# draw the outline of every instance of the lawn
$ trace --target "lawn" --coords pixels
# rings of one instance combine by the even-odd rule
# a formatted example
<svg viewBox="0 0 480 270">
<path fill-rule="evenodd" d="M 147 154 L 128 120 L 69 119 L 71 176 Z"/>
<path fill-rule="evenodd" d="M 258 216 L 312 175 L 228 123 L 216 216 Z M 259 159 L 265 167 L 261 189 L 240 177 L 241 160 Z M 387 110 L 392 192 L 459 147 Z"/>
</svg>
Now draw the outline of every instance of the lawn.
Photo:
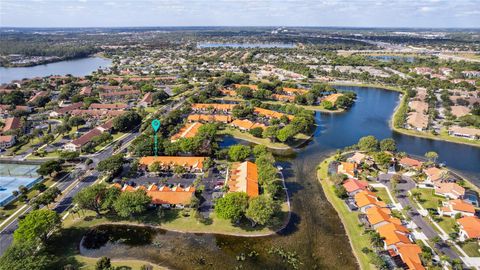
<svg viewBox="0 0 480 270">
<path fill-rule="evenodd" d="M 327 180 L 328 175 L 327 174 L 328 164 L 335 159 L 333 156 L 323 161 L 318 167 L 317 176 L 321 184 L 327 199 L 333 206 L 339 215 L 347 233 L 355 255 L 362 269 L 371 269 L 375 268 L 370 263 L 370 259 L 368 255 L 362 252 L 363 247 L 371 249 L 371 243 L 368 235 L 364 234 L 364 228 L 359 226 L 360 224 L 358 218 L 358 212 L 351 212 L 343 201 L 335 195 L 333 186 L 329 180 Z"/>
<path fill-rule="evenodd" d="M 131 269 L 135 270 L 139 269 L 144 265 L 151 265 L 153 270 L 158 270 L 169 269 L 160 266 L 143 261 L 137 260 L 112 260 L 111 262 L 112 266 L 117 267 L 125 267 L 121 269 Z M 94 258 L 85 257 L 80 255 L 76 255 L 75 257 L 74 255 L 75 260 L 81 265 L 81 269 L 90 270 L 95 270 L 95 265 L 98 259 Z"/>
<path fill-rule="evenodd" d="M 472 257 L 480 257 L 480 246 L 478 242 L 476 241 L 469 241 L 465 242 L 460 244 L 460 245 L 467 255 L 471 256 Z"/>
<path fill-rule="evenodd" d="M 454 218 L 448 217 L 441 217 L 441 221 L 437 222 L 438 224 L 447 234 L 450 233 L 454 232 L 454 227 L 456 224 L 456 222 Z"/>
<path fill-rule="evenodd" d="M 386 188 L 380 188 L 376 187 L 375 190 L 376 195 L 384 202 L 387 204 L 392 204 L 392 202 L 389 196 L 388 195 Z"/>
<path fill-rule="evenodd" d="M 219 130 L 218 133 L 220 135 L 230 135 L 238 139 L 244 140 L 250 142 L 267 146 L 267 148 L 284 150 L 297 147 L 304 143 L 304 142 L 310 138 L 309 136 L 304 134 L 300 133 L 294 136 L 292 142 L 288 144 L 277 142 L 271 142 L 270 139 L 253 137 L 254 136 L 247 132 L 243 132 L 235 128 L 231 127 L 228 127 L 223 130 Z"/>
<path fill-rule="evenodd" d="M 413 195 L 416 191 L 417 192 L 421 194 L 419 202 L 422 207 L 427 208 L 431 208 L 436 209 L 441 205 L 440 202 L 444 202 L 445 198 L 434 195 L 434 190 L 432 189 L 424 189 L 417 188 L 410 190 Z"/>
</svg>

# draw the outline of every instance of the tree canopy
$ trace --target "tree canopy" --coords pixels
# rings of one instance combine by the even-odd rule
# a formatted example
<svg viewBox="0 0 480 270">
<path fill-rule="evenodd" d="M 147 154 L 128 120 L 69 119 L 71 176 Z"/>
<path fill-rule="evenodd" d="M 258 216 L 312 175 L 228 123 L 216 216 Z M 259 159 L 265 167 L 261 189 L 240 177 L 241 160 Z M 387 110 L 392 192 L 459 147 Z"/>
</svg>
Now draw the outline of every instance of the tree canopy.
<svg viewBox="0 0 480 270">
<path fill-rule="evenodd" d="M 247 218 L 251 220 L 254 227 L 256 224 L 265 225 L 275 213 L 278 209 L 278 205 L 271 197 L 264 195 L 263 195 L 252 198 L 250 201 L 247 209 L 245 215 Z"/>
<path fill-rule="evenodd" d="M 230 147 L 229 150 L 228 155 L 229 153 L 229 158 L 233 161 L 243 161 L 249 157 L 251 153 L 251 151 L 250 147 L 244 145 L 238 144 Z"/>
<path fill-rule="evenodd" d="M 370 135 L 371 136 L 361 137 L 358 143 L 358 146 L 360 150 L 370 152 L 378 150 L 379 145 L 378 141 L 374 136 Z"/>
<path fill-rule="evenodd" d="M 220 218 L 232 220 L 230 221 L 234 222 L 238 222 L 244 215 L 248 205 L 248 197 L 246 193 L 242 192 L 231 192 L 233 193 L 228 193 L 223 197 L 218 199 L 215 204 L 215 212 Z"/>
<path fill-rule="evenodd" d="M 17 243 L 22 242 L 39 243 L 37 242 L 45 243 L 48 234 L 52 231 L 56 229 L 60 228 L 61 223 L 60 216 L 55 211 L 43 209 L 32 211 L 26 215 L 24 219 L 20 220 L 17 228 L 14 233 L 14 241 Z"/>
<path fill-rule="evenodd" d="M 118 215 L 125 218 L 134 215 L 142 213 L 146 211 L 147 207 L 151 202 L 151 198 L 148 196 L 144 190 L 137 190 L 133 192 L 122 192 L 118 198 L 113 204 L 114 208 Z"/>
</svg>

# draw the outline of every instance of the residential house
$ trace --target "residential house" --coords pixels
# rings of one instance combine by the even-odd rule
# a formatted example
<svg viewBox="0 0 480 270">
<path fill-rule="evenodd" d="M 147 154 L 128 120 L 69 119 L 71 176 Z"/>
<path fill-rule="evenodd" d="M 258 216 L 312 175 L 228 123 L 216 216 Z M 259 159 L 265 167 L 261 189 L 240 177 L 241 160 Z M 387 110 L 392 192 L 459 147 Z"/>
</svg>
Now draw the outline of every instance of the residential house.
<svg viewBox="0 0 480 270">
<path fill-rule="evenodd" d="M 231 111 L 235 106 L 235 104 L 219 104 L 213 103 L 211 104 L 197 103 L 192 105 L 192 110 L 195 112 L 209 112 L 216 113 L 220 112 L 225 113 L 230 113 Z"/>
<path fill-rule="evenodd" d="M 105 93 L 100 93 L 100 99 L 106 101 L 111 101 L 109 102 L 116 101 L 125 101 L 131 99 L 136 99 L 142 93 L 138 90 L 129 90 L 125 91 L 121 91 Z"/>
<path fill-rule="evenodd" d="M 46 91 L 39 91 L 37 92 L 29 99 L 27 103 L 32 104 L 30 103 L 35 103 L 38 99 L 47 95 L 49 93 Z"/>
<path fill-rule="evenodd" d="M 368 208 L 375 207 L 375 206 L 383 208 L 387 207 L 387 206 L 384 202 L 379 200 L 375 193 L 372 192 L 367 190 L 363 190 L 355 194 L 354 197 L 355 203 L 361 212 L 365 213 Z"/>
<path fill-rule="evenodd" d="M 106 104 L 96 103 L 92 103 L 89 107 L 89 109 L 93 110 L 97 109 L 102 110 L 120 110 L 127 109 L 129 105 L 120 103 L 112 104 Z"/>
<path fill-rule="evenodd" d="M 145 94 L 138 104 L 141 107 L 147 107 L 151 105 L 153 101 L 153 93 L 151 92 L 149 92 Z"/>
<path fill-rule="evenodd" d="M 335 94 L 331 94 L 325 97 L 324 97 L 322 101 L 327 101 L 331 103 L 335 106 L 337 101 L 339 97 L 343 96 L 343 94 L 339 93 L 333 93 Z"/>
<path fill-rule="evenodd" d="M 368 187 L 368 182 L 363 180 L 359 180 L 352 178 L 345 180 L 342 185 L 346 190 L 349 196 L 352 196 L 359 192 L 360 192 L 367 189 Z"/>
<path fill-rule="evenodd" d="M 400 243 L 393 247 L 393 249 L 400 258 L 401 258 L 404 263 L 406 267 L 404 268 L 411 270 L 424 270 L 425 268 L 422 264 L 421 258 L 422 250 L 420 246 L 416 244 L 411 244 Z"/>
<path fill-rule="evenodd" d="M 189 205 L 195 195 L 195 187 L 191 186 L 184 188 L 177 186 L 170 188 L 167 186 L 158 187 L 153 184 L 148 187 L 147 191 L 147 195 L 151 197 L 153 205 L 159 205 L 164 208 L 183 208 Z"/>
<path fill-rule="evenodd" d="M 463 198 L 463 197 L 465 193 L 465 189 L 459 185 L 455 183 L 436 183 L 435 186 L 435 195 L 437 195 L 445 197 L 451 199 L 456 199 Z"/>
<path fill-rule="evenodd" d="M 423 163 L 420 161 L 412 158 L 406 157 L 405 157 L 401 159 L 400 158 L 399 165 L 406 169 L 411 169 L 420 170 L 422 166 Z"/>
<path fill-rule="evenodd" d="M 267 127 L 263 124 L 259 123 L 255 123 L 247 119 L 242 120 L 238 119 L 237 119 L 231 122 L 231 124 L 232 126 L 237 128 L 241 130 L 242 131 L 248 131 L 254 128 L 260 127 L 260 128 L 264 129 Z"/>
<path fill-rule="evenodd" d="M 203 124 L 198 122 L 195 122 L 187 124 L 183 127 L 174 135 L 170 138 L 171 142 L 174 142 L 182 138 L 190 138 L 195 137 L 198 132 L 200 128 Z"/>
<path fill-rule="evenodd" d="M 463 195 L 463 200 L 477 207 L 479 207 L 480 206 L 478 194 L 475 191 L 471 190 L 466 190 L 464 196 Z"/>
<path fill-rule="evenodd" d="M 15 136 L 11 135 L 2 135 L 4 136 L 0 136 L 0 149 L 4 150 L 15 145 L 16 139 L 15 141 Z"/>
<path fill-rule="evenodd" d="M 169 171 L 173 170 L 175 166 L 180 166 L 184 167 L 187 171 L 192 172 L 203 172 L 203 164 L 206 158 L 204 157 L 199 157 L 177 156 L 147 156 L 140 158 L 139 163 L 140 168 L 146 170 L 148 166 L 154 163 L 158 162 L 162 170 Z"/>
<path fill-rule="evenodd" d="M 293 120 L 294 116 L 292 115 L 282 113 L 271 110 L 255 107 L 254 109 L 254 113 L 258 115 L 260 115 L 270 119 L 272 118 L 276 118 L 279 119 L 283 116 L 286 116 L 289 120 Z"/>
<path fill-rule="evenodd" d="M 453 136 L 460 137 L 462 137 L 474 140 L 477 139 L 477 140 L 480 139 L 480 129 L 465 127 L 455 126 L 451 126 L 449 129 L 448 133 Z"/>
<path fill-rule="evenodd" d="M 397 218 L 392 217 L 390 209 L 375 206 L 367 209 L 366 210 L 366 217 L 371 227 L 375 229 L 389 223 L 393 223 L 399 225 L 401 225 L 401 221 Z"/>
<path fill-rule="evenodd" d="M 441 181 L 446 174 L 447 171 L 443 169 L 440 169 L 436 167 L 430 167 L 428 168 L 423 170 L 427 177 L 426 181 L 423 181 L 427 184 L 433 184 L 436 182 Z"/>
<path fill-rule="evenodd" d="M 49 115 L 51 117 L 57 117 L 62 116 L 69 113 L 74 110 L 79 109 L 83 106 L 83 102 L 76 102 L 78 103 L 74 103 L 65 107 L 63 107 L 51 112 Z"/>
<path fill-rule="evenodd" d="M 254 162 L 246 161 L 245 162 L 232 164 L 232 167 L 226 184 L 229 188 L 229 192 L 244 192 L 250 197 L 255 197 L 259 195 L 258 175 L 257 166 Z"/>
<path fill-rule="evenodd" d="M 410 231 L 405 227 L 401 225 L 393 223 L 387 223 L 387 224 L 380 226 L 376 229 L 380 236 L 384 238 L 385 249 L 390 249 L 395 248 L 401 244 L 411 244 Z"/>
<path fill-rule="evenodd" d="M 453 200 L 447 201 L 443 203 L 443 207 L 439 208 L 439 214 L 445 216 L 455 217 L 457 214 L 461 214 L 463 216 L 474 216 L 475 214 L 475 210 L 474 206 L 460 199 L 455 199 L 457 200 Z"/>
<path fill-rule="evenodd" d="M 73 152 L 75 151 L 79 151 L 82 147 L 93 139 L 93 138 L 102 134 L 102 133 L 103 132 L 96 128 L 94 128 L 84 134 L 78 138 L 64 145 L 64 150 Z"/>
<path fill-rule="evenodd" d="M 275 100 L 286 102 L 294 102 L 295 100 L 295 96 L 286 95 L 278 94 L 272 94 L 271 97 L 274 101 Z"/>
<path fill-rule="evenodd" d="M 337 169 L 337 173 L 340 174 L 344 174 L 351 178 L 355 178 L 357 174 L 357 163 L 349 162 L 341 162 Z"/>
<path fill-rule="evenodd" d="M 458 118 L 466 115 L 470 113 L 470 109 L 466 106 L 457 105 L 449 107 L 451 108 L 451 114 Z"/>
<path fill-rule="evenodd" d="M 224 115 L 206 114 L 192 114 L 187 117 L 187 121 L 190 122 L 217 122 L 228 123 L 232 121 L 232 117 L 229 115 Z"/>
<path fill-rule="evenodd" d="M 460 241 L 464 241 L 470 239 L 475 239 L 480 240 L 480 220 L 478 217 L 474 216 L 467 216 L 461 218 L 457 220 L 457 222 L 459 226 L 459 237 Z"/>
<path fill-rule="evenodd" d="M 407 123 L 406 127 L 412 129 L 414 129 L 420 131 L 426 130 L 428 126 L 428 115 L 425 114 L 420 112 L 410 112 L 407 117 Z"/>
<path fill-rule="evenodd" d="M 366 159 L 369 157 L 365 154 L 359 152 L 355 152 L 354 155 L 348 158 L 347 157 L 347 162 L 353 162 L 359 165 Z"/>
<path fill-rule="evenodd" d="M 250 89 L 255 91 L 258 90 L 258 86 L 257 85 L 243 84 L 234 84 L 235 89 L 236 88 L 245 87 L 251 88 Z"/>
<path fill-rule="evenodd" d="M 2 132 L 8 132 L 18 130 L 22 128 L 21 118 L 17 117 L 6 118 Z"/>
<path fill-rule="evenodd" d="M 79 94 L 85 96 L 90 96 L 92 93 L 92 87 L 86 86 L 85 86 L 81 88 Z"/>
</svg>

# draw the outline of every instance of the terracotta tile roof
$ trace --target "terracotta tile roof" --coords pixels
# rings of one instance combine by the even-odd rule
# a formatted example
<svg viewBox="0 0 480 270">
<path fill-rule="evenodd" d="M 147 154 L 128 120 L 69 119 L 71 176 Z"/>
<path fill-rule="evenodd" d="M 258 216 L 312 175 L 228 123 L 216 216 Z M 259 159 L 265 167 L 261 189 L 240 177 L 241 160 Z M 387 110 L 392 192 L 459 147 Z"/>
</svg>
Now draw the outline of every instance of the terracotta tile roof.
<svg viewBox="0 0 480 270">
<path fill-rule="evenodd" d="M 229 192 L 245 192 L 250 197 L 254 197 L 259 195 L 257 165 L 249 161 L 246 161 L 242 163 L 233 163 L 231 171 L 227 184 L 229 187 Z"/>
<path fill-rule="evenodd" d="M 255 113 L 262 115 L 269 118 L 280 118 L 285 115 L 286 116 L 291 120 L 295 117 L 292 115 L 282 113 L 271 110 L 255 107 L 254 110 Z"/>
<path fill-rule="evenodd" d="M 12 117 L 6 119 L 4 125 L 3 132 L 5 132 L 13 130 L 20 129 L 21 127 L 21 119 L 18 117 Z"/>
<path fill-rule="evenodd" d="M 423 270 L 425 269 L 422 264 L 420 257 L 420 256 L 422 252 L 421 247 L 416 244 L 399 244 L 395 247 L 397 247 L 398 253 L 403 261 L 408 267 L 408 269 L 413 270 Z"/>
<path fill-rule="evenodd" d="M 452 126 L 451 128 L 450 126 L 449 132 L 454 134 L 458 134 L 472 136 L 479 136 L 480 138 L 480 129 L 474 128 L 464 127 L 456 126 Z"/>
<path fill-rule="evenodd" d="M 106 93 L 102 93 L 100 94 L 100 98 L 114 97 L 118 96 L 122 96 L 137 95 L 141 94 L 142 93 L 138 90 L 128 90 L 126 91 L 122 91 Z"/>
<path fill-rule="evenodd" d="M 45 96 L 49 93 L 46 91 L 38 91 L 40 92 L 36 92 L 35 95 L 32 96 L 28 101 L 28 103 L 32 103 L 34 102 L 41 97 Z"/>
<path fill-rule="evenodd" d="M 245 84 L 234 84 L 234 87 L 237 88 L 243 87 L 247 87 L 253 90 L 258 90 L 258 86 L 257 85 Z"/>
<path fill-rule="evenodd" d="M 203 169 L 203 163 L 205 159 L 205 157 L 197 157 L 175 156 L 148 156 L 146 157 L 141 157 L 139 161 L 140 166 L 141 165 L 148 166 L 154 162 L 158 162 L 163 165 L 173 165 L 186 166 L 194 168 Z"/>
<path fill-rule="evenodd" d="M 292 95 L 295 94 L 303 94 L 308 93 L 308 90 L 304 89 L 293 88 L 283 87 L 282 91 Z"/>
<path fill-rule="evenodd" d="M 446 205 L 447 208 L 450 209 L 467 213 L 475 213 L 475 209 L 473 205 L 466 202 L 460 199 L 455 199 L 457 200 L 452 200 L 447 202 Z"/>
<path fill-rule="evenodd" d="M 379 201 L 375 193 L 372 192 L 367 190 L 364 190 L 360 192 L 356 194 L 355 194 L 354 198 L 357 206 L 361 208 L 362 207 L 370 205 L 374 205 L 380 207 L 386 207 L 386 205 L 383 201 Z"/>
<path fill-rule="evenodd" d="M 470 217 L 464 217 L 457 220 L 457 222 L 460 226 L 466 233 L 469 239 L 470 238 L 480 238 L 480 219 L 474 216 Z"/>
<path fill-rule="evenodd" d="M 423 129 L 427 128 L 428 124 L 428 117 L 426 114 L 418 112 L 412 112 L 408 114 L 407 119 L 407 124 L 411 126 L 416 128 Z"/>
<path fill-rule="evenodd" d="M 151 104 L 153 100 L 153 94 L 151 92 L 147 92 L 149 93 L 146 93 L 143 97 L 140 102 L 143 103 Z"/>
<path fill-rule="evenodd" d="M 344 181 L 343 185 L 348 193 L 354 192 L 358 190 L 363 190 L 367 188 L 368 186 L 368 182 L 363 180 L 351 179 L 346 179 L 348 180 Z"/>
<path fill-rule="evenodd" d="M 71 143 L 78 147 L 80 147 L 91 141 L 93 137 L 101 135 L 102 133 L 101 131 L 95 128 L 93 129 L 92 129 L 78 138 L 72 141 Z"/>
<path fill-rule="evenodd" d="M 194 187 L 183 188 L 179 187 L 175 187 L 172 189 L 165 188 L 163 189 L 153 190 L 151 189 L 147 191 L 147 195 L 152 198 L 152 204 L 166 204 L 185 205 L 189 205 L 194 195 L 195 189 Z"/>
<path fill-rule="evenodd" d="M 128 108 L 128 105 L 126 104 L 106 104 L 96 103 L 92 103 L 89 107 L 89 109 L 102 109 L 113 110 L 124 109 Z"/>
<path fill-rule="evenodd" d="M 83 106 L 83 102 L 76 102 L 78 103 L 74 103 L 65 107 L 60 108 L 55 111 L 56 113 L 60 114 L 64 114 L 80 108 Z"/>
<path fill-rule="evenodd" d="M 337 172 L 340 173 L 345 173 L 349 175 L 354 176 L 357 169 L 357 164 L 353 162 L 341 162 L 341 163 L 337 169 Z"/>
<path fill-rule="evenodd" d="M 82 95 L 90 95 L 92 92 L 92 87 L 84 86 L 86 87 L 82 87 L 80 90 L 79 94 Z"/>
<path fill-rule="evenodd" d="M 245 119 L 243 120 L 237 119 L 233 121 L 232 121 L 231 125 L 235 127 L 238 127 L 242 129 L 249 130 L 258 127 L 263 128 L 263 129 L 267 127 L 263 124 L 259 123 L 255 123 L 249 120 Z"/>
<path fill-rule="evenodd" d="M 206 110 L 211 108 L 215 110 L 228 111 L 232 110 L 235 106 L 235 104 L 221 104 L 213 103 L 209 104 L 201 103 L 195 103 L 197 104 L 192 104 L 192 109 L 197 110 Z"/>
<path fill-rule="evenodd" d="M 459 117 L 461 117 L 470 113 L 470 109 L 469 108 L 465 106 L 461 106 L 457 105 L 458 106 L 451 106 L 451 112 L 454 116 Z"/>
<path fill-rule="evenodd" d="M 12 108 L 12 110 L 25 111 L 31 111 L 31 107 L 22 105 L 17 105 L 12 107 L 12 106 L 13 105 L 0 104 L 0 111 L 4 110 L 6 111 L 11 109 Z"/>
<path fill-rule="evenodd" d="M 221 88 L 220 92 L 225 95 L 230 96 L 236 96 L 236 92 L 234 90 L 222 89 Z"/>
<path fill-rule="evenodd" d="M 435 185 L 435 193 L 441 194 L 445 194 L 449 193 L 454 195 L 457 197 L 463 196 L 465 193 L 465 189 L 459 185 L 455 183 L 439 183 Z"/>
<path fill-rule="evenodd" d="M 431 168 L 424 169 L 424 173 L 429 177 L 431 181 L 437 181 L 441 179 L 446 172 L 447 171 L 434 167 L 429 167 Z"/>
<path fill-rule="evenodd" d="M 379 233 L 381 237 L 383 237 L 386 244 L 388 246 L 401 243 L 406 244 L 410 244 L 411 242 L 409 238 L 408 237 L 409 232 L 407 228 L 401 225 L 393 223 L 388 223 L 377 228 L 377 232 Z"/>
<path fill-rule="evenodd" d="M 286 95 L 278 94 L 272 94 L 271 97 L 272 99 L 280 101 L 288 101 L 292 102 L 295 101 L 295 96 Z"/>
<path fill-rule="evenodd" d="M 422 162 L 412 158 L 407 157 L 403 157 L 399 162 L 401 165 L 409 167 L 414 167 L 419 168 L 421 167 L 423 163 Z"/>
<path fill-rule="evenodd" d="M 334 93 L 336 94 L 331 94 L 325 97 L 323 100 L 328 101 L 335 105 L 337 100 L 340 96 L 343 96 L 343 94 L 339 93 Z"/>
<path fill-rule="evenodd" d="M 195 136 L 198 133 L 199 129 L 203 124 L 198 122 L 194 122 L 189 124 L 188 124 L 181 128 L 178 133 L 177 133 L 171 137 L 171 141 L 173 142 L 181 138 L 191 138 Z"/>
<path fill-rule="evenodd" d="M 4 136 L 0 136 L 0 143 L 11 142 L 13 139 L 14 141 L 14 136 L 12 135 L 2 135 Z"/>
<path fill-rule="evenodd" d="M 208 122 L 219 122 L 228 123 L 232 121 L 232 117 L 228 115 L 217 115 L 213 114 L 209 115 L 201 114 L 192 114 L 188 116 L 187 119 L 190 122 L 197 122 L 201 121 Z"/>
<path fill-rule="evenodd" d="M 399 225 L 401 225 L 401 221 L 397 218 L 391 217 L 391 213 L 390 209 L 386 208 L 381 208 L 376 206 L 374 207 L 368 208 L 366 211 L 367 218 L 370 224 L 374 225 L 378 224 L 382 222 L 388 222 L 393 223 Z"/>
</svg>

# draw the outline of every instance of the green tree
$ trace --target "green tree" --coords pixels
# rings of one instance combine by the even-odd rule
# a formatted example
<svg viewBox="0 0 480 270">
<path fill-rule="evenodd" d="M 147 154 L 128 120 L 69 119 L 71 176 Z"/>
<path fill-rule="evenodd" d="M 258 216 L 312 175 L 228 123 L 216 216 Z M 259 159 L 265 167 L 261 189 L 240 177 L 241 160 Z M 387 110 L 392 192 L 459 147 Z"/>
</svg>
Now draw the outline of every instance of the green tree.
<svg viewBox="0 0 480 270">
<path fill-rule="evenodd" d="M 431 162 L 434 162 L 435 163 L 438 157 L 438 154 L 437 153 L 433 151 L 430 151 L 425 153 L 425 157 Z"/>
<path fill-rule="evenodd" d="M 359 139 L 358 146 L 360 150 L 370 152 L 377 151 L 379 146 L 378 140 L 373 136 L 369 135 L 371 136 L 366 136 Z"/>
<path fill-rule="evenodd" d="M 77 128 L 78 130 L 78 126 L 85 124 L 85 119 L 84 121 L 83 117 L 77 116 L 73 116 L 69 118 L 68 123 L 71 126 L 73 126 Z"/>
<path fill-rule="evenodd" d="M 107 188 L 105 184 L 96 184 L 91 186 L 90 186 L 83 189 L 77 193 L 73 200 L 78 206 L 81 209 L 91 210 L 96 212 L 98 216 L 101 214 L 100 211 L 102 209 L 102 205 L 106 196 Z"/>
<path fill-rule="evenodd" d="M 117 154 L 110 157 L 99 162 L 97 166 L 97 170 L 100 172 L 104 172 L 113 174 L 114 175 L 120 173 L 123 166 L 124 160 L 123 154 Z"/>
<path fill-rule="evenodd" d="M 41 205 L 46 205 L 48 209 L 48 206 L 49 204 L 54 202 L 55 200 L 61 193 L 60 189 L 57 187 L 51 187 L 44 192 L 42 193 L 34 199 L 33 198 L 32 203 L 35 207 L 36 208 Z"/>
<path fill-rule="evenodd" d="M 232 220 L 230 221 L 238 223 L 244 215 L 248 205 L 248 197 L 246 193 L 242 192 L 231 192 L 233 193 L 228 193 L 223 197 L 218 199 L 215 204 L 215 212 L 220 218 L 227 219 Z"/>
<path fill-rule="evenodd" d="M 395 140 L 391 138 L 385 138 L 387 139 L 383 139 L 380 143 L 380 149 L 383 151 L 392 151 L 392 152 L 397 150 L 397 148 Z"/>
<path fill-rule="evenodd" d="M 245 215 L 247 218 L 251 220 L 253 228 L 256 224 L 264 225 L 268 222 L 273 215 L 278 211 L 278 204 L 269 196 L 264 195 L 260 195 L 251 199 L 248 205 Z"/>
<path fill-rule="evenodd" d="M 116 117 L 113 121 L 113 126 L 117 131 L 124 132 L 132 130 L 135 127 L 141 124 L 142 119 L 140 115 L 134 111 L 130 111 L 130 112 L 125 113 Z"/>
<path fill-rule="evenodd" d="M 251 151 L 250 147 L 244 145 L 238 144 L 230 147 L 228 153 L 230 160 L 235 161 L 243 161 L 250 156 L 251 152 Z"/>
<path fill-rule="evenodd" d="M 18 227 L 13 234 L 15 243 L 25 242 L 36 243 L 45 243 L 48 234 L 53 231 L 60 228 L 61 222 L 59 215 L 55 211 L 43 209 L 38 210 L 34 210 L 27 214 L 24 219 L 20 220 Z"/>
<path fill-rule="evenodd" d="M 124 217 L 124 218 L 143 213 L 146 211 L 147 207 L 151 202 L 151 198 L 148 196 L 144 190 L 137 190 L 133 192 L 122 192 L 118 198 L 114 203 L 114 208 L 117 213 L 120 217 Z"/>
<path fill-rule="evenodd" d="M 255 145 L 255 147 L 253 149 L 253 153 L 255 157 L 258 157 L 267 153 L 268 153 L 268 148 L 264 145 L 262 145 L 258 144 L 260 145 Z"/>
<path fill-rule="evenodd" d="M 248 132 L 255 137 L 260 138 L 262 137 L 263 131 L 264 129 L 261 127 L 256 127 L 252 129 Z"/>
<path fill-rule="evenodd" d="M 262 134 L 264 138 L 269 138 L 271 142 L 275 142 L 277 135 L 278 130 L 278 126 L 268 126 L 267 128 L 263 130 L 263 134 Z"/>
<path fill-rule="evenodd" d="M 57 173 L 61 171 L 63 162 L 62 160 L 51 160 L 47 161 L 41 165 L 40 166 L 38 170 L 37 168 L 37 173 L 43 176 L 52 175 L 53 173 Z"/>
<path fill-rule="evenodd" d="M 110 258 L 103 256 L 105 257 L 101 257 L 96 263 L 95 268 L 97 270 L 111 270 L 111 262 Z"/>
<path fill-rule="evenodd" d="M 12 244 L 5 252 L 0 258 L 0 270 L 24 270 L 28 269 L 43 270 L 47 270 L 52 269 L 52 258 L 47 254 L 43 248 L 39 248 L 36 243 L 21 241 Z"/>
</svg>

